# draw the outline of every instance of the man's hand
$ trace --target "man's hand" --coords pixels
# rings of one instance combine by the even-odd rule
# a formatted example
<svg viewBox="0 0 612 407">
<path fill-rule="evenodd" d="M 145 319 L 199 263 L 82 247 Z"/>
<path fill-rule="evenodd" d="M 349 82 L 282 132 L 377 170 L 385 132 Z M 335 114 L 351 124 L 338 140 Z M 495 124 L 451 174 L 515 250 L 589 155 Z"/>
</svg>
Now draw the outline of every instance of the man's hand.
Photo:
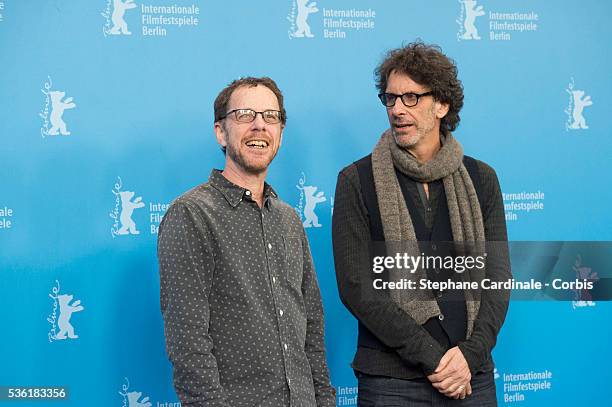
<svg viewBox="0 0 612 407">
<path fill-rule="evenodd" d="M 470 383 L 471 375 L 468 364 L 461 351 L 458 347 L 453 347 L 446 352 L 433 374 L 427 377 L 435 388 L 443 394 L 450 398 L 458 399 L 471 395 L 472 391 Z"/>
<path fill-rule="evenodd" d="M 461 394 L 457 397 L 455 397 L 455 399 L 460 398 L 458 399 L 463 399 L 467 396 L 469 396 L 472 394 L 472 390 L 471 385 L 468 381 L 468 383 L 464 389 L 463 389 Z"/>
</svg>

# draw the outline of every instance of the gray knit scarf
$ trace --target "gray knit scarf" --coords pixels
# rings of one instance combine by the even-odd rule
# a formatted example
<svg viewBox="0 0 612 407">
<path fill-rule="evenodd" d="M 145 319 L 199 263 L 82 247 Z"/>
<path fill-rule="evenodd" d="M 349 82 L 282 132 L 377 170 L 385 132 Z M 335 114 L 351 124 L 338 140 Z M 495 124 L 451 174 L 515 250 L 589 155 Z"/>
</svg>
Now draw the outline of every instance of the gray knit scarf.
<svg viewBox="0 0 612 407">
<path fill-rule="evenodd" d="M 415 157 L 397 145 L 390 130 L 386 130 L 381 137 L 372 154 L 373 175 L 384 235 L 386 242 L 417 242 L 415 231 L 395 172 L 395 168 L 418 182 L 428 183 L 442 178 L 447 201 L 453 238 L 457 242 L 484 242 L 485 238 L 482 214 L 476 192 L 468 172 L 463 164 L 463 148 L 451 134 L 441 137 L 442 147 L 431 160 L 424 164 L 420 164 Z M 391 297 L 405 312 L 421 325 L 431 318 L 441 314 L 438 304 L 430 290 L 396 290 L 391 290 Z M 465 291 L 467 314 L 467 339 L 471 336 L 475 319 L 480 306 L 480 292 Z M 396 281 L 408 277 L 406 269 L 390 269 L 389 281 Z M 422 278 L 427 278 L 426 271 L 421 268 L 409 277 L 418 281 Z M 461 277 L 463 281 L 470 281 L 469 273 L 465 272 Z"/>
</svg>

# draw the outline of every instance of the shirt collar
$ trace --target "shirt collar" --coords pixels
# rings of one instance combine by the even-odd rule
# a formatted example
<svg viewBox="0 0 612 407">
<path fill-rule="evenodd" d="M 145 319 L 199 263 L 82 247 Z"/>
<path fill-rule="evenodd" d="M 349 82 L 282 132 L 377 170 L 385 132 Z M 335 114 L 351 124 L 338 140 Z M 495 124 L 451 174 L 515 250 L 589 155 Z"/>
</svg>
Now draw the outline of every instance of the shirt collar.
<svg viewBox="0 0 612 407">
<path fill-rule="evenodd" d="M 221 170 L 213 169 L 209 178 L 209 183 L 220 192 L 231 206 L 235 208 L 244 199 L 249 200 L 254 202 L 251 191 L 235 184 L 230 181 L 222 175 Z M 274 190 L 268 183 L 264 183 L 264 206 L 269 207 L 271 197 L 275 199 L 279 197 Z"/>
</svg>

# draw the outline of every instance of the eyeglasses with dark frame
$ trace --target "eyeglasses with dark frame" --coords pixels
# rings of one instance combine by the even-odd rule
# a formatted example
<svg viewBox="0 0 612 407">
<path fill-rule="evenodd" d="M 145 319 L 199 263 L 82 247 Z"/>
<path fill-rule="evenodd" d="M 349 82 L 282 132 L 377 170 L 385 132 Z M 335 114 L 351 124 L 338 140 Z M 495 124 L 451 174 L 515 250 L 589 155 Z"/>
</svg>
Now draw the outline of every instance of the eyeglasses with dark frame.
<svg viewBox="0 0 612 407">
<path fill-rule="evenodd" d="M 405 93 L 401 95 L 390 93 L 380 93 L 378 96 L 381 101 L 383 105 L 389 108 L 394 106 L 397 98 L 400 98 L 403 104 L 407 107 L 413 107 L 417 105 L 420 98 L 426 96 L 432 95 L 433 94 L 432 90 L 424 93 L 419 94 L 411 92 Z"/>
<path fill-rule="evenodd" d="M 252 109 L 235 109 L 228 112 L 223 116 L 219 119 L 225 119 L 233 113 L 236 121 L 243 123 L 250 123 L 254 121 L 257 115 L 257 114 L 261 114 L 264 121 L 269 124 L 279 124 L 282 120 L 282 115 L 281 111 L 275 110 L 255 111 Z"/>
</svg>

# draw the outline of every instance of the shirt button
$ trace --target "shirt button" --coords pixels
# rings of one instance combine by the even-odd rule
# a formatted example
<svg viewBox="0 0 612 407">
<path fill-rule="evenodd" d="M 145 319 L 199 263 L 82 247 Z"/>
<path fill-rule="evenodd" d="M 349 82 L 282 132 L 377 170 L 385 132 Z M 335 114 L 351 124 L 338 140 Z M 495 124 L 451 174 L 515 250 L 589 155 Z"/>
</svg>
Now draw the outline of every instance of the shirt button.
<svg viewBox="0 0 612 407">
<path fill-rule="evenodd" d="M 287 380 L 287 381 L 289 385 L 291 385 L 291 381 L 289 377 Z"/>
<path fill-rule="evenodd" d="M 280 316 L 283 316 L 284 312 L 282 309 L 279 311 Z"/>
<path fill-rule="evenodd" d="M 284 344 L 284 346 L 285 352 L 288 348 L 287 344 Z"/>
<path fill-rule="evenodd" d="M 250 194 L 252 193 L 248 190 L 246 190 L 245 194 L 248 196 L 252 195 Z"/>
<path fill-rule="evenodd" d="M 441 313 L 438 317 L 440 321 L 443 321 L 444 319 L 444 315 L 442 314 Z"/>
<path fill-rule="evenodd" d="M 426 210 L 427 212 L 431 212 L 432 211 L 431 207 L 427 207 Z"/>
<path fill-rule="evenodd" d="M 268 245 L 268 249 L 272 249 L 272 246 L 269 242 Z"/>
<path fill-rule="evenodd" d="M 276 279 L 274 276 L 272 279 L 273 283 L 276 283 Z"/>
<path fill-rule="evenodd" d="M 435 250 L 433 251 L 437 250 L 437 245 L 436 244 L 432 244 L 431 248 L 433 249 L 431 250 Z"/>
</svg>

